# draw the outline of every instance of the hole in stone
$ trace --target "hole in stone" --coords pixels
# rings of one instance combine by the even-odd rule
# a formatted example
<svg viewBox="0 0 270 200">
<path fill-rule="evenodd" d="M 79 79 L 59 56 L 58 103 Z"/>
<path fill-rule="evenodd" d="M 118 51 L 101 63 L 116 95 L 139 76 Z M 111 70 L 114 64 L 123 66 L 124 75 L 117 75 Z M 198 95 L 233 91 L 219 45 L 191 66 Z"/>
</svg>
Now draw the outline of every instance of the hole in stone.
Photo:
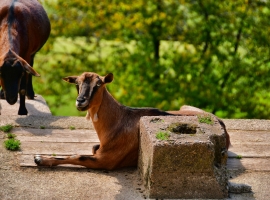
<svg viewBox="0 0 270 200">
<path fill-rule="evenodd" d="M 169 131 L 177 134 L 196 134 L 197 130 L 197 126 L 195 124 L 179 123 L 175 123 L 171 124 L 168 128 Z"/>
</svg>

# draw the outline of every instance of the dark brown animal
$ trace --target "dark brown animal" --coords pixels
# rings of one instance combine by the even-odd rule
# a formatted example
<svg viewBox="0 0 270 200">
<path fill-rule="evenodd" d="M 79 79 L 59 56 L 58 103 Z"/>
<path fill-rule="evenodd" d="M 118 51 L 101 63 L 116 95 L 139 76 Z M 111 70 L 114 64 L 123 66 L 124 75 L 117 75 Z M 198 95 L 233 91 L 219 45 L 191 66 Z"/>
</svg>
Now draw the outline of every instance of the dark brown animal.
<svg viewBox="0 0 270 200">
<path fill-rule="evenodd" d="M 87 156 L 82 156 L 80 155 L 63 158 L 51 157 L 36 155 L 34 159 L 37 165 L 44 166 L 53 166 L 61 164 L 68 164 L 81 165 L 89 168 L 98 169 L 106 169 L 111 170 L 124 167 L 135 166 L 137 165 L 138 158 L 139 138 L 139 121 L 142 116 L 156 116 L 177 114 L 178 115 L 195 115 L 204 111 L 193 107 L 184 106 L 182 110 L 178 111 L 165 112 L 154 108 L 132 108 L 124 106 L 117 102 L 107 90 L 105 85 L 113 81 L 113 74 L 109 74 L 103 77 L 95 73 L 86 72 L 79 76 L 70 76 L 63 79 L 66 81 L 77 85 L 78 95 L 76 102 L 77 109 L 81 111 L 87 111 L 86 118 L 89 120 L 91 118 L 95 129 L 98 135 L 100 141 L 99 145 L 94 146 L 92 151 L 93 155 Z M 229 137 L 226 131 L 228 141 L 227 142 L 227 148 L 229 143 Z M 225 128 L 224 124 L 220 121 L 221 125 Z"/>
<path fill-rule="evenodd" d="M 49 37 L 50 31 L 50 23 L 47 15 L 40 3 L 36 0 L 0 0 L 0 86 L 2 86 L 2 95 L 10 105 L 16 104 L 18 97 L 18 92 L 20 97 L 20 105 L 18 113 L 20 115 L 27 115 L 27 110 L 25 106 L 25 95 L 30 99 L 34 99 L 35 94 L 34 93 L 32 83 L 32 76 L 40 76 L 32 67 L 34 63 L 34 57 L 37 51 L 42 47 Z"/>
</svg>

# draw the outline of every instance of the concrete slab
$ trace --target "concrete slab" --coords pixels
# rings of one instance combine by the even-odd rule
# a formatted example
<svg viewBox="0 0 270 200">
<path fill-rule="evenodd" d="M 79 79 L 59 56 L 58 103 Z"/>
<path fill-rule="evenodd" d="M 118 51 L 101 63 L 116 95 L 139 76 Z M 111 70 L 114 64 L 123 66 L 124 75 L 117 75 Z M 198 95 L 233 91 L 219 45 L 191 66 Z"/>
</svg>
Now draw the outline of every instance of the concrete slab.
<svg viewBox="0 0 270 200">
<path fill-rule="evenodd" d="M 110 172 L 102 170 L 97 170 L 73 168 L 65 168 L 61 167 L 55 168 L 31 168 L 19 167 L 20 152 L 11 152 L 5 149 L 2 144 L 5 139 L 5 133 L 0 132 L 0 200 L 15 199 L 30 200 L 51 199 L 114 199 L 120 200 L 129 199 L 141 200 L 146 198 L 145 191 L 136 168 L 126 169 Z M 88 121 L 83 117 L 65 117 L 46 115 L 44 117 L 43 112 L 39 112 L 42 116 L 35 115 L 21 116 L 13 115 L 17 113 L 17 108 L 9 105 L 14 110 L 8 115 L 2 113 L 0 117 L 0 126 L 7 124 L 12 124 L 19 128 L 33 128 L 35 133 L 39 133 L 41 125 L 46 127 L 46 129 L 68 129 L 71 125 L 86 132 L 93 129 L 92 123 Z M 238 194 L 232 192 L 227 200 L 266 200 L 270 199 L 269 193 L 270 187 L 270 169 L 262 171 L 262 167 L 267 165 L 259 166 L 263 158 L 257 158 L 261 161 L 257 164 L 249 164 L 248 169 L 236 167 L 229 171 L 229 178 L 231 182 L 250 185 L 252 188 L 252 193 L 244 193 Z M 232 137 L 232 145 L 237 145 L 239 139 L 250 142 L 257 143 L 265 143 L 265 139 L 270 138 L 270 120 L 250 119 L 225 119 L 224 121 L 227 127 L 229 134 L 231 130 L 236 135 L 239 129 L 242 135 L 238 137 Z M 254 160 L 253 158 L 244 158 L 239 160 L 240 165 L 244 166 L 247 159 Z M 260 131 L 256 133 L 256 139 L 252 140 L 251 135 L 253 131 Z M 248 137 L 242 136 L 245 131 L 249 133 Z M 2 103 L 2 107 L 6 104 Z M 263 134 L 259 134 L 263 130 Z M 48 138 L 51 135 L 47 134 Z"/>
<path fill-rule="evenodd" d="M 268 119 L 223 119 L 223 121 L 225 124 L 228 130 L 242 130 L 259 131 L 265 131 L 270 130 L 270 120 Z"/>
<path fill-rule="evenodd" d="M 28 112 L 28 115 L 43 116 L 51 116 L 52 114 L 44 98 L 40 95 L 36 95 L 35 99 L 33 100 L 26 99 L 25 104 L 26 108 Z M 20 102 L 20 100 L 19 97 L 17 103 L 13 105 L 9 105 L 5 99 L 0 99 L 0 103 L 2 108 L 1 113 L 1 115 L 10 116 L 14 115 L 18 115 L 18 113 Z"/>
<path fill-rule="evenodd" d="M 28 111 L 28 115 L 41 116 L 52 116 L 51 112 L 44 98 L 40 95 L 36 95 L 35 99 L 34 100 L 30 100 L 26 99 L 26 107 Z M 9 105 L 4 99 L 0 99 L 0 103 L 2 108 L 1 113 L 1 115 L 9 116 L 16 115 L 17 117 L 18 113 L 20 100 L 19 101 L 19 97 L 17 103 L 13 105 Z"/>
<path fill-rule="evenodd" d="M 17 127 L 21 127 L 38 128 L 38 129 L 42 126 L 46 128 L 47 129 L 68 129 L 72 126 L 73 126 L 77 129 L 93 129 L 93 125 L 91 121 L 87 121 L 84 117 L 76 117 L 56 116 L 34 116 L 36 115 L 20 116 L 12 115 L 10 116 L 0 115 L 0 126 L 7 125 L 5 124 L 10 124 Z"/>
</svg>

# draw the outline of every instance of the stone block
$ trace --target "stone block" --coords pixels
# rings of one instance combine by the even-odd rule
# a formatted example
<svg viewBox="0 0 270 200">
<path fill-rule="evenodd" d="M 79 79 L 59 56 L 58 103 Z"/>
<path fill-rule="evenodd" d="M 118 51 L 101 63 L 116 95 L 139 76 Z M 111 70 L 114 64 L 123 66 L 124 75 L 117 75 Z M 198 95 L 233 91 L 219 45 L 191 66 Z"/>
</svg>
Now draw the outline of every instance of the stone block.
<svg viewBox="0 0 270 200">
<path fill-rule="evenodd" d="M 210 199 L 225 198 L 228 196 L 228 182 L 226 166 L 227 157 L 225 133 L 217 120 L 211 117 L 213 124 L 200 123 L 197 116 L 149 116 L 141 118 L 140 125 L 140 137 L 139 160 L 138 166 L 146 191 L 147 198 L 179 198 L 191 199 L 206 198 Z M 158 134 L 160 139 L 163 136 L 168 138 L 164 140 L 158 139 Z"/>
</svg>

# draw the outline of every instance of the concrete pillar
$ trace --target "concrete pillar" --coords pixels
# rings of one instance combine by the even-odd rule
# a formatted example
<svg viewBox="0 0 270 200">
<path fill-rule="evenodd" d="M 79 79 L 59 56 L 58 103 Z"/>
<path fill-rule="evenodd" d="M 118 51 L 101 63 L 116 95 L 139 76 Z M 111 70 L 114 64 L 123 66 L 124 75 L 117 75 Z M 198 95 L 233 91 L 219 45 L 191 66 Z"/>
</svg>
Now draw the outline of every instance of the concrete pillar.
<svg viewBox="0 0 270 200">
<path fill-rule="evenodd" d="M 178 198 L 193 199 L 204 198 L 209 199 L 226 198 L 228 195 L 228 181 L 226 167 L 227 156 L 226 147 L 226 140 L 225 133 L 217 120 L 212 117 L 212 124 L 200 123 L 197 116 L 168 116 L 148 117 L 150 116 L 141 118 L 140 125 L 140 133 L 139 166 L 140 173 L 146 190 L 146 194 L 148 198 Z"/>
</svg>

